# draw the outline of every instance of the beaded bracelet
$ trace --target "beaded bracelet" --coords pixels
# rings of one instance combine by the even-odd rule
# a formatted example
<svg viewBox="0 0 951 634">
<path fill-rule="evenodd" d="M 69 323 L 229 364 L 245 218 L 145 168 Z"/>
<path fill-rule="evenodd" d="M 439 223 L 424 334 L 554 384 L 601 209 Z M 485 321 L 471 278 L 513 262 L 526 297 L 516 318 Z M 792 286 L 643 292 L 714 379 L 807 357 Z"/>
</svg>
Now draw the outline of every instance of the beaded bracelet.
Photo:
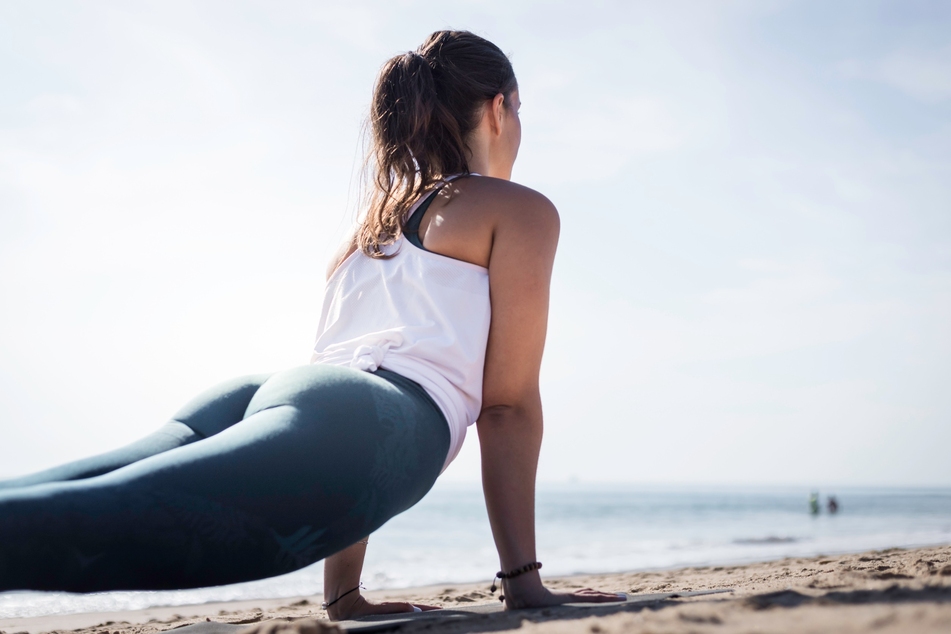
<svg viewBox="0 0 951 634">
<path fill-rule="evenodd" d="M 489 591 L 493 594 L 497 589 L 495 579 L 511 579 L 525 573 L 541 569 L 543 564 L 540 562 L 532 562 L 521 567 L 508 572 L 500 571 L 496 573 Z M 500 594 L 499 601 L 504 603 L 504 595 Z"/>
</svg>

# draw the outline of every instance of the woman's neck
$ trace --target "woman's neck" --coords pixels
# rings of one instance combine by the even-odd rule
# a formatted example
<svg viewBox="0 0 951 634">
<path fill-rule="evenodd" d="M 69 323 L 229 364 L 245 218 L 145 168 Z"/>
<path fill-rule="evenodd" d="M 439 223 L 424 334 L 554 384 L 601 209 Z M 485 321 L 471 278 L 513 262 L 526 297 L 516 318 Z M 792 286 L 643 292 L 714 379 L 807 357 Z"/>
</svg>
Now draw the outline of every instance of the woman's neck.
<svg viewBox="0 0 951 634">
<path fill-rule="evenodd" d="M 477 173 L 484 176 L 488 176 L 507 180 L 511 180 L 511 165 L 498 165 L 498 160 L 492 161 L 491 143 L 485 134 L 479 134 L 478 129 L 469 139 L 467 146 L 468 152 L 467 160 L 470 173 Z"/>
<path fill-rule="evenodd" d="M 491 172 L 488 157 L 488 152 L 484 151 L 484 148 L 479 147 L 479 143 L 474 148 L 470 145 L 470 150 L 468 158 L 468 165 L 470 173 L 476 173 L 484 175 L 493 176 Z"/>
</svg>

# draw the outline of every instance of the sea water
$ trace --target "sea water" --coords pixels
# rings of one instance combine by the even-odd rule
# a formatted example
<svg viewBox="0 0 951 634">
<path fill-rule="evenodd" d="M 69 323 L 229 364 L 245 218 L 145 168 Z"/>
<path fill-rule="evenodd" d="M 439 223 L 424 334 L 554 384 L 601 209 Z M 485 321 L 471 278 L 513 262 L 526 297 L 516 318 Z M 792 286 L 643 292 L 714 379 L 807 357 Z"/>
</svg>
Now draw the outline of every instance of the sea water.
<svg viewBox="0 0 951 634">
<path fill-rule="evenodd" d="M 951 543 L 951 489 L 841 489 L 822 492 L 820 514 L 810 514 L 808 488 L 714 488 L 576 484 L 540 485 L 536 500 L 538 554 L 544 565 L 543 576 L 640 570 L 762 561 L 791 556 L 806 556 Z M 479 485 L 439 483 L 419 505 L 393 520 L 371 537 L 363 578 L 364 585 L 371 590 L 483 581 L 487 584 L 499 566 Z M 63 593 L 17 592 L 0 593 L 0 617 L 26 617 L 61 613 L 129 610 L 161 605 L 181 605 L 218 601 L 291 597 L 322 592 L 322 564 L 318 564 L 287 575 L 253 582 L 193 590 L 150 592 L 111 592 L 86 595 Z M 839 513 L 831 514 L 825 509 L 826 494 L 835 494 L 840 504 Z"/>
</svg>

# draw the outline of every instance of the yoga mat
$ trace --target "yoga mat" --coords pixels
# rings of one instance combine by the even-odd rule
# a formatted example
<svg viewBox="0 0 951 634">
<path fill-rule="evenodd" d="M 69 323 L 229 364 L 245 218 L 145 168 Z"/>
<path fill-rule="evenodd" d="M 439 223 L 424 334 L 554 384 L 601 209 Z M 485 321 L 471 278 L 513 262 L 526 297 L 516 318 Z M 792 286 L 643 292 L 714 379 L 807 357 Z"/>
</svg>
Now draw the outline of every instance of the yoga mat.
<svg viewBox="0 0 951 634">
<path fill-rule="evenodd" d="M 334 623 L 343 631 L 364 634 L 398 630 L 403 624 L 422 619 L 429 621 L 456 621 L 480 615 L 486 615 L 503 612 L 503 605 L 500 602 L 469 607 L 450 608 L 418 613 L 405 613 L 365 617 L 359 620 L 339 621 Z M 614 603 L 574 603 L 545 608 L 533 608 L 536 610 L 543 609 L 554 614 L 561 612 L 567 616 L 595 608 L 606 608 L 655 603 L 673 598 L 690 597 L 732 592 L 732 589 L 708 590 L 628 595 L 626 601 Z M 254 624 L 232 624 L 213 622 L 203 622 L 174 629 L 175 634 L 233 634 Z"/>
</svg>

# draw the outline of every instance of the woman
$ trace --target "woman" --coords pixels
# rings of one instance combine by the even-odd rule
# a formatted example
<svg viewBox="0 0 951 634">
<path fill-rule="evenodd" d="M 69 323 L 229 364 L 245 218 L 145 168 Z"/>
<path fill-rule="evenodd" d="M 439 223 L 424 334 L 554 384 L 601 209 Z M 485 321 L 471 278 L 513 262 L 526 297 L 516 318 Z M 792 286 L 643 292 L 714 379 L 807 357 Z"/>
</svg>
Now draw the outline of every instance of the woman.
<svg viewBox="0 0 951 634">
<path fill-rule="evenodd" d="M 501 565 L 505 603 L 511 608 L 618 599 L 615 595 L 596 592 L 551 593 L 540 582 L 534 537 L 534 479 L 543 428 L 538 381 L 546 328 L 550 277 L 559 229 L 558 213 L 544 196 L 509 181 L 520 142 L 518 89 L 510 61 L 494 44 L 465 31 L 443 31 L 432 34 L 417 51 L 392 58 L 381 70 L 372 104 L 371 194 L 364 219 L 331 268 L 311 365 L 269 375 L 243 377 L 221 384 L 196 398 L 153 435 L 120 450 L 0 484 L 0 590 L 23 589 L 79 591 L 182 588 L 234 583 L 286 573 L 325 558 L 325 594 L 331 619 L 419 609 L 402 603 L 372 604 L 359 595 L 359 580 L 368 534 L 421 499 L 460 449 L 467 425 L 478 422 L 485 498 Z"/>
</svg>

